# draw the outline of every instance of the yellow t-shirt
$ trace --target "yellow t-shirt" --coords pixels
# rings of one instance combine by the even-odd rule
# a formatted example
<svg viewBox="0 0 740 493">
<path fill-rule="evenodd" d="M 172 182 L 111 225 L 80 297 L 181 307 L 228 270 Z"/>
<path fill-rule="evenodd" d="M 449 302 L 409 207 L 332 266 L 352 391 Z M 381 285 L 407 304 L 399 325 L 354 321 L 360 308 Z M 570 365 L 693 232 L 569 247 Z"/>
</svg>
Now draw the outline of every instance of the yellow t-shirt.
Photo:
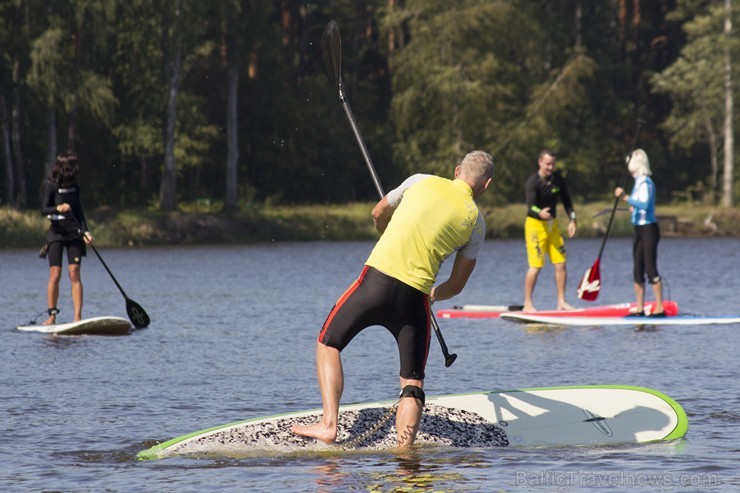
<svg viewBox="0 0 740 493">
<path fill-rule="evenodd" d="M 468 184 L 461 180 L 450 180 L 430 175 L 413 175 L 399 187 L 388 194 L 389 203 L 396 208 L 390 222 L 367 260 L 366 264 L 429 295 L 442 261 L 458 249 L 466 258 L 475 259 L 485 235 L 485 223 L 473 198 L 473 193 Z"/>
</svg>

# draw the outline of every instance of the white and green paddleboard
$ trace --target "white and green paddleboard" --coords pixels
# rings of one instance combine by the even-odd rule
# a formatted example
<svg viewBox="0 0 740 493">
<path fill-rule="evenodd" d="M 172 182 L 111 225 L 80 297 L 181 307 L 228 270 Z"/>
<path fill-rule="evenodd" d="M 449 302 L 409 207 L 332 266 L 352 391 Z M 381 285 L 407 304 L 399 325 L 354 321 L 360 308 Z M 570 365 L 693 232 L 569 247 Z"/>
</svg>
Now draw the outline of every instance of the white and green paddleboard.
<svg viewBox="0 0 740 493">
<path fill-rule="evenodd" d="M 133 328 L 131 323 L 127 320 L 119 317 L 101 316 L 81 320 L 76 322 L 72 322 L 52 325 L 35 325 L 19 326 L 15 328 L 20 331 L 31 332 L 38 332 L 56 335 L 125 335 L 130 333 Z"/>
<path fill-rule="evenodd" d="M 639 387 L 614 385 L 590 386 L 544 388 L 488 392 L 428 397 L 416 443 L 456 447 L 525 447 L 634 444 L 683 438 L 688 428 L 687 415 L 678 403 L 658 391 Z M 391 409 L 396 400 L 345 405 L 340 408 L 337 444 L 330 445 L 293 435 L 289 430 L 292 423 L 306 424 L 318 421 L 321 415 L 320 409 L 250 419 L 202 430 L 169 440 L 138 453 L 137 459 L 147 460 L 178 456 L 224 456 L 235 457 L 322 450 L 373 450 L 394 448 L 396 444 L 395 418 Z"/>
</svg>

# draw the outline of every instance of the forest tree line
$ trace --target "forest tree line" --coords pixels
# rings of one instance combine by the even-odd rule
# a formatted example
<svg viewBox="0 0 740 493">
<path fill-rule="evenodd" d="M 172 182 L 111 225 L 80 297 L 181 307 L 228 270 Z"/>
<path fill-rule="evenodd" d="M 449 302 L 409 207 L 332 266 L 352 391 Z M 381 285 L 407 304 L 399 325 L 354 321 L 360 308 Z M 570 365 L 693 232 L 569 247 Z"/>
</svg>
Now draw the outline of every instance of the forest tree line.
<svg viewBox="0 0 740 493">
<path fill-rule="evenodd" d="M 492 192 L 483 197 L 487 204 L 522 202 L 524 181 L 536 170 L 537 153 L 544 147 L 554 150 L 576 201 L 609 200 L 624 171 L 624 162 L 640 120 L 645 122 L 638 143 L 650 156 L 660 200 L 693 199 L 731 207 L 740 188 L 734 169 L 734 97 L 740 65 L 740 37 L 734 34 L 740 16 L 730 0 L 430 0 L 0 0 L 0 163 L 0 205 L 19 209 L 38 208 L 40 189 L 58 152 L 76 152 L 81 164 L 80 180 L 86 207 L 177 209 L 181 203 L 207 199 L 231 212 L 251 205 L 333 203 L 374 200 L 376 191 L 322 60 L 320 36 L 330 19 L 337 19 L 342 35 L 342 76 L 347 96 L 382 182 L 388 190 L 412 172 L 448 175 L 466 152 L 479 148 L 492 153 L 497 167 Z"/>
</svg>

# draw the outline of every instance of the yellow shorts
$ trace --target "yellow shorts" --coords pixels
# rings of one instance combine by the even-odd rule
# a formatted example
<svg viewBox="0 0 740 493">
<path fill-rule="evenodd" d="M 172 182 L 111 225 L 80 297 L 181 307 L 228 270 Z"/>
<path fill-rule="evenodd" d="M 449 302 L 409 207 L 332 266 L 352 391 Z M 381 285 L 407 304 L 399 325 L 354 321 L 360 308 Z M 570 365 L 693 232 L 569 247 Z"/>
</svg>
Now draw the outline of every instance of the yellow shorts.
<svg viewBox="0 0 740 493">
<path fill-rule="evenodd" d="M 566 262 L 566 252 L 558 221 L 555 219 L 548 221 L 538 220 L 527 216 L 525 223 L 525 235 L 527 254 L 529 266 L 535 268 L 543 268 L 546 254 L 550 259 L 551 263 L 556 264 Z"/>
</svg>

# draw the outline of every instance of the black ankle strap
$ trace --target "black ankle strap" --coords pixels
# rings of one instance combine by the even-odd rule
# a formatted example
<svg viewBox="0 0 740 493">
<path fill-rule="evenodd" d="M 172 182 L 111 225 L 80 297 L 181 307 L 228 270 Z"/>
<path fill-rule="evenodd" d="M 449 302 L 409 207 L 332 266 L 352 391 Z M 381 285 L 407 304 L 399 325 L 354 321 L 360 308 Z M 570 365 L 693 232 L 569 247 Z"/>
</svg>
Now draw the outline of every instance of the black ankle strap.
<svg viewBox="0 0 740 493">
<path fill-rule="evenodd" d="M 50 308 L 46 311 L 48 311 L 48 315 L 52 316 L 57 314 L 61 312 L 60 311 L 57 307 L 52 307 L 54 308 Z"/>
<path fill-rule="evenodd" d="M 421 401 L 422 407 L 425 403 L 425 395 L 424 391 L 420 387 L 413 385 L 406 385 L 402 390 L 400 394 L 399 399 L 406 397 L 412 397 L 417 399 Z"/>
</svg>

